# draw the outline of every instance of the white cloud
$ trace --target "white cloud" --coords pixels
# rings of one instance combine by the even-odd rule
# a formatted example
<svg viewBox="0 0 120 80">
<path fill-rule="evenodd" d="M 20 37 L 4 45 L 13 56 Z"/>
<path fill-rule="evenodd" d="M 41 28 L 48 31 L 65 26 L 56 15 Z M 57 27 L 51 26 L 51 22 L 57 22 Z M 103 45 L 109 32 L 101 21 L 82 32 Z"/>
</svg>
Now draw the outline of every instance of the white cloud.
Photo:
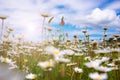
<svg viewBox="0 0 120 80">
<path fill-rule="evenodd" d="M 86 19 L 92 23 L 101 24 L 105 23 L 106 24 L 111 22 L 115 20 L 117 16 L 116 15 L 115 11 L 107 9 L 103 10 L 102 10 L 98 8 L 97 8 L 93 10 L 91 14 L 86 16 Z"/>
<path fill-rule="evenodd" d="M 116 0 L 116 1 L 112 3 L 105 7 L 108 9 L 120 9 L 120 0 Z"/>
<path fill-rule="evenodd" d="M 71 20 L 71 24 L 73 21 L 73 24 L 75 24 L 81 27 L 88 26 L 94 27 L 98 27 L 99 28 L 104 26 L 113 27 L 114 26 L 119 27 L 120 23 L 118 22 L 120 21 L 119 16 L 117 16 L 115 11 L 110 9 L 104 9 L 102 10 L 98 8 L 94 8 L 96 9 L 93 9 L 93 11 L 91 11 L 91 13 L 80 16 L 74 20 Z"/>
</svg>

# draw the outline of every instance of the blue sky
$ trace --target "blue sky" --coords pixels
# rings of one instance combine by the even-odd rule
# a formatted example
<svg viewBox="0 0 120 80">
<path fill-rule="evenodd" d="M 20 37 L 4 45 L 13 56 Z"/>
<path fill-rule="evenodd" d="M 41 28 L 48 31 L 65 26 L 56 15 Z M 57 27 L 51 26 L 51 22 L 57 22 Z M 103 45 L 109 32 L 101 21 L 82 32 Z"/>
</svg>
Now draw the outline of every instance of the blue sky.
<svg viewBox="0 0 120 80">
<path fill-rule="evenodd" d="M 98 39 L 102 36 L 103 30 L 101 29 L 105 26 L 107 26 L 109 30 L 108 31 L 108 37 L 119 32 L 116 31 L 120 30 L 120 0 L 63 0 L 39 0 L 0 0 L 0 15 L 5 15 L 10 16 L 6 19 L 5 24 L 7 26 L 9 26 L 15 28 L 15 34 L 24 34 L 26 40 L 33 41 L 39 41 L 41 37 L 41 30 L 43 17 L 39 14 L 43 13 L 47 13 L 52 16 L 54 16 L 54 18 L 51 24 L 49 25 L 48 25 L 47 20 L 49 20 L 49 18 L 46 19 L 45 27 L 46 26 L 49 26 L 57 28 L 61 27 L 59 24 L 61 17 L 64 16 L 65 18 L 65 22 L 64 31 L 68 33 L 71 36 L 76 34 L 80 36 L 78 37 L 82 38 L 83 35 L 81 31 L 87 27 L 88 31 L 88 32 L 91 36 L 91 40 L 93 38 Z"/>
</svg>

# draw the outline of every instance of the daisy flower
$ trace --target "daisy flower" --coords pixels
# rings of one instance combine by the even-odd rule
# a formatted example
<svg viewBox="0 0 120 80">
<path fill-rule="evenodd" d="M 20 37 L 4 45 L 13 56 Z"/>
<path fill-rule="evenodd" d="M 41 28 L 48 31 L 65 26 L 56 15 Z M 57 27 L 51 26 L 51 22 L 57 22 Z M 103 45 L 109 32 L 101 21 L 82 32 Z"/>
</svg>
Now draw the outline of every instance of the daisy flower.
<svg viewBox="0 0 120 80">
<path fill-rule="evenodd" d="M 31 73 L 29 75 L 28 73 L 25 77 L 27 78 L 25 79 L 31 79 L 31 80 L 36 78 L 38 76 L 36 75 Z"/>
<path fill-rule="evenodd" d="M 38 63 L 38 67 L 39 66 L 44 69 L 46 69 L 54 67 L 54 61 L 52 60 L 48 60 L 50 61 L 40 62 Z"/>
<path fill-rule="evenodd" d="M 75 67 L 74 70 L 76 73 L 82 73 L 83 71 L 81 68 Z"/>
<path fill-rule="evenodd" d="M 96 72 L 97 73 L 90 73 L 89 76 L 91 79 L 96 80 L 106 80 L 108 76 L 107 75 L 106 73 L 100 74 Z"/>
</svg>

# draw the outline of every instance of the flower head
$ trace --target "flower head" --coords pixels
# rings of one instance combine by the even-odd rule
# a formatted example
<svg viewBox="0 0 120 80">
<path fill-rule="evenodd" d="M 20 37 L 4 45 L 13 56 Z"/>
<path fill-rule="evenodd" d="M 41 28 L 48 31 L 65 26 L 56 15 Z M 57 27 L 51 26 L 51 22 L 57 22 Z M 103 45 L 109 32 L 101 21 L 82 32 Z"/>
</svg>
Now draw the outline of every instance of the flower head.
<svg viewBox="0 0 120 80">
<path fill-rule="evenodd" d="M 85 63 L 85 67 L 86 66 L 89 68 L 94 68 L 99 66 L 101 62 L 99 61 L 91 61 L 87 63 Z"/>
<path fill-rule="evenodd" d="M 76 73 L 82 73 L 83 71 L 81 68 L 75 67 L 74 70 Z"/>
<path fill-rule="evenodd" d="M 101 54 L 110 53 L 110 50 L 108 49 L 101 49 L 99 50 L 94 50 L 95 54 Z"/>
<path fill-rule="evenodd" d="M 8 16 L 2 15 L 1 14 L 0 19 L 6 19 L 7 17 Z"/>
<path fill-rule="evenodd" d="M 102 66 L 97 66 L 99 67 L 95 67 L 96 70 L 104 72 L 108 72 L 112 71 L 112 68 L 110 68 Z"/>
<path fill-rule="evenodd" d="M 108 30 L 108 28 L 106 27 L 104 27 L 103 30 Z"/>
<path fill-rule="evenodd" d="M 61 51 L 58 49 L 52 46 L 47 46 L 45 49 L 46 53 L 49 54 L 54 55 L 52 56 L 57 57 L 60 56 L 58 57 L 63 56 L 64 52 L 63 54 L 63 51 Z"/>
<path fill-rule="evenodd" d="M 106 73 L 102 74 L 98 74 L 97 72 L 95 73 L 90 73 L 89 76 L 91 79 L 96 80 L 106 80 L 107 78 L 107 74 Z"/>
<path fill-rule="evenodd" d="M 68 63 L 72 60 L 61 57 L 57 57 L 56 56 L 55 61 L 62 63 Z"/>
<path fill-rule="evenodd" d="M 47 13 L 41 13 L 41 16 L 44 17 L 48 17 L 51 16 Z"/>
<path fill-rule="evenodd" d="M 67 49 L 60 52 L 63 52 L 64 55 L 69 55 L 70 56 L 74 55 L 74 51 L 69 49 Z"/>
<path fill-rule="evenodd" d="M 34 79 L 38 76 L 36 75 L 31 73 L 26 75 L 26 79 Z"/>
<path fill-rule="evenodd" d="M 114 34 L 113 36 L 117 38 L 119 37 L 119 34 Z"/>
<path fill-rule="evenodd" d="M 77 65 L 77 63 L 69 63 L 65 66 L 73 66 Z"/>
<path fill-rule="evenodd" d="M 9 40 L 5 38 L 3 41 L 5 43 L 9 43 Z"/>
<path fill-rule="evenodd" d="M 82 30 L 83 33 L 87 33 L 87 30 Z"/>
<path fill-rule="evenodd" d="M 61 19 L 60 25 L 63 26 L 65 25 L 64 19 L 63 15 Z"/>
<path fill-rule="evenodd" d="M 49 26 L 45 26 L 44 28 L 49 31 L 52 31 L 53 29 L 53 28 Z"/>
<path fill-rule="evenodd" d="M 54 63 L 53 60 L 48 60 L 50 61 L 40 62 L 38 63 L 38 67 L 39 66 L 44 69 L 46 69 L 54 67 Z"/>
</svg>

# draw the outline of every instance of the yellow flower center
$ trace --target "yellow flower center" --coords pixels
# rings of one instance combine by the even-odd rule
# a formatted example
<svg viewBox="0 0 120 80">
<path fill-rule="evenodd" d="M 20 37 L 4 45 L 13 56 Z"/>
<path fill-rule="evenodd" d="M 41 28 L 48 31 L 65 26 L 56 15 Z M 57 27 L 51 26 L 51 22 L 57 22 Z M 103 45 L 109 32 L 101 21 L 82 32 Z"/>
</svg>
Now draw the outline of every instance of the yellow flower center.
<svg viewBox="0 0 120 80">
<path fill-rule="evenodd" d="M 101 80 L 101 76 L 99 75 L 94 79 L 97 80 Z"/>
<path fill-rule="evenodd" d="M 3 39 L 5 40 L 2 42 L 7 43 L 10 41 L 8 39 Z"/>
<path fill-rule="evenodd" d="M 2 62 L 7 63 L 7 59 L 6 58 L 2 60 L 4 61 Z"/>
<path fill-rule="evenodd" d="M 60 53 L 57 51 L 55 51 L 54 54 L 58 55 Z"/>
<path fill-rule="evenodd" d="M 36 75 L 34 75 L 33 74 L 32 79 L 35 79 L 36 77 Z"/>
<path fill-rule="evenodd" d="M 48 67 L 52 65 L 51 64 L 50 62 L 47 62 L 47 65 Z"/>
<path fill-rule="evenodd" d="M 24 62 L 28 62 L 28 60 L 26 59 L 24 59 Z"/>
</svg>

